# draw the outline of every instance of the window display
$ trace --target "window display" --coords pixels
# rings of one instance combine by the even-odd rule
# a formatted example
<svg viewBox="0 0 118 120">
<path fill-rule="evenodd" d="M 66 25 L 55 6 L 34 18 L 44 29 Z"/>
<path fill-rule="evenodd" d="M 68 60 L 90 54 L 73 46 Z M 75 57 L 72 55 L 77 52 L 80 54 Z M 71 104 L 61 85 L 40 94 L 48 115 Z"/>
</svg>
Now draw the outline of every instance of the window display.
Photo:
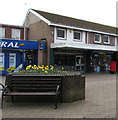
<svg viewBox="0 0 118 120">
<path fill-rule="evenodd" d="M 111 59 L 111 55 L 104 52 L 100 52 L 92 54 L 90 60 L 91 58 L 90 62 L 91 61 L 90 63 L 91 69 L 93 72 L 98 72 L 103 71 L 107 72 L 110 71 L 110 65 Z"/>
<path fill-rule="evenodd" d="M 11 69 L 14 70 L 16 69 L 16 54 L 14 53 L 10 53 L 9 56 L 9 68 L 13 68 Z"/>
<path fill-rule="evenodd" d="M 4 70 L 4 53 L 0 53 L 0 71 Z"/>
</svg>

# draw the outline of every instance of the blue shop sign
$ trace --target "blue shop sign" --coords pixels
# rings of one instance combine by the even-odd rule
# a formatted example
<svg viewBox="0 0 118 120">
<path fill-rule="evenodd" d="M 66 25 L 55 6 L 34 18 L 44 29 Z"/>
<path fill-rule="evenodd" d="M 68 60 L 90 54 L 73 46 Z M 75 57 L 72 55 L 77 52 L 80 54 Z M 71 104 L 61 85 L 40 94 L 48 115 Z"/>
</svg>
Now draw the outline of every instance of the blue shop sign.
<svg viewBox="0 0 118 120">
<path fill-rule="evenodd" d="M 46 42 L 42 42 L 40 43 L 39 44 L 39 49 L 41 50 L 45 50 L 46 48 Z"/>
<path fill-rule="evenodd" d="M 7 48 L 20 49 L 38 49 L 38 42 L 36 41 L 30 41 L 22 40 L 18 40 L 4 39 L 0 39 L 0 48 Z"/>
</svg>

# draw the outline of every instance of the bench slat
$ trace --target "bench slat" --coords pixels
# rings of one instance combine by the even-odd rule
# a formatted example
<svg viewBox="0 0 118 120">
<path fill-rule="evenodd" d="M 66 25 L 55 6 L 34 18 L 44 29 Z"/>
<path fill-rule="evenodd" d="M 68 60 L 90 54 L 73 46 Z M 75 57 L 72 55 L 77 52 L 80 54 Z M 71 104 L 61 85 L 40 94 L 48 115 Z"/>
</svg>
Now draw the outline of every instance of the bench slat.
<svg viewBox="0 0 118 120">
<path fill-rule="evenodd" d="M 13 84 L 12 87 L 57 87 L 57 85 L 49 84 L 44 84 L 40 85 L 42 84 L 35 84 L 37 85 L 32 84 L 34 85 L 30 84 Z"/>
<path fill-rule="evenodd" d="M 22 95 L 27 96 L 37 96 L 40 95 L 41 96 L 50 95 L 48 96 L 52 95 L 56 95 L 56 93 L 54 92 L 12 92 L 4 94 L 7 96 L 24 96 Z"/>
<path fill-rule="evenodd" d="M 53 81 L 57 80 L 57 81 L 62 79 L 58 78 L 34 78 L 36 79 L 28 78 L 14 78 L 11 80 L 21 80 L 19 81 L 23 80 L 21 81 L 25 80 L 29 81 L 27 80 L 36 80 L 36 81 L 40 80 L 44 80 L 47 81 L 45 80 Z"/>
<path fill-rule="evenodd" d="M 33 80 L 34 81 L 25 81 L 27 80 L 22 81 L 18 80 L 19 81 L 12 81 L 12 83 L 24 83 L 22 84 L 27 83 L 35 83 L 33 84 L 42 83 L 42 84 L 45 83 L 61 83 L 61 81 L 39 81 L 41 80 L 37 81 Z"/>
</svg>

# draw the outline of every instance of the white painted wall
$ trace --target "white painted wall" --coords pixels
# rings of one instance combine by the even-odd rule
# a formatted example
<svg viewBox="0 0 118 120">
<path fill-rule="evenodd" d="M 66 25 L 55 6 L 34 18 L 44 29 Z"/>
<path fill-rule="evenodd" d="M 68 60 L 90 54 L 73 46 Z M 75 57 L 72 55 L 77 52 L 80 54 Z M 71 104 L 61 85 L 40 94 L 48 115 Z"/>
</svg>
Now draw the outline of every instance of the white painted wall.
<svg viewBox="0 0 118 120">
<path fill-rule="evenodd" d="M 54 29 L 54 43 L 72 43 L 81 44 L 85 44 L 85 40 L 86 36 L 85 37 L 86 33 L 84 32 L 82 32 L 82 36 L 81 37 L 82 41 L 74 41 L 73 38 L 73 34 L 74 30 L 70 29 L 66 29 L 67 33 L 66 32 L 67 36 L 66 34 L 66 39 L 57 39 L 56 35 L 57 37 L 56 32 L 56 26 Z"/>
</svg>

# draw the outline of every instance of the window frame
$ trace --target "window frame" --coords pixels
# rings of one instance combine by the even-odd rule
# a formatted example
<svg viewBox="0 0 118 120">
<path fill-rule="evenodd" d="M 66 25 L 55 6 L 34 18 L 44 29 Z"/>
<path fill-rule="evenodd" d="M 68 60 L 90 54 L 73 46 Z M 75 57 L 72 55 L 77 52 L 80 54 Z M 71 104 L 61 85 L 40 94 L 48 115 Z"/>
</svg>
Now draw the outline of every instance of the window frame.
<svg viewBox="0 0 118 120">
<path fill-rule="evenodd" d="M 67 30 L 65 29 L 60 28 L 56 28 L 56 33 L 56 37 L 57 39 L 66 40 L 67 36 Z M 58 35 L 57 32 L 59 30 L 63 30 L 64 32 L 64 38 L 60 37 L 57 36 Z"/>
<path fill-rule="evenodd" d="M 11 36 L 12 39 L 19 40 L 21 39 L 21 30 L 19 29 L 12 29 Z M 16 31 L 19 31 L 19 38 L 16 37 Z M 15 37 L 14 38 L 14 36 L 15 36 Z"/>
<path fill-rule="evenodd" d="M 103 43 L 106 44 L 110 44 L 110 40 L 109 36 L 105 35 L 104 35 L 103 39 Z M 106 37 L 108 37 L 108 42 L 105 42 L 104 39 Z"/>
<path fill-rule="evenodd" d="M 6 38 L 6 34 L 5 33 L 6 29 L 2 27 L 0 27 L 0 28 L 2 31 L 2 36 L 0 36 L 0 38 Z M 4 35 L 3 36 L 3 34 L 4 34 Z"/>
<path fill-rule="evenodd" d="M 80 42 L 82 42 L 82 32 L 79 31 L 73 31 L 73 41 Z M 75 32 L 78 33 L 80 33 L 80 39 L 76 39 L 74 38 L 74 34 Z"/>
<path fill-rule="evenodd" d="M 94 34 L 94 43 L 101 43 L 101 35 L 99 34 Z M 95 41 L 95 36 L 98 35 L 99 35 L 99 41 Z"/>
</svg>

